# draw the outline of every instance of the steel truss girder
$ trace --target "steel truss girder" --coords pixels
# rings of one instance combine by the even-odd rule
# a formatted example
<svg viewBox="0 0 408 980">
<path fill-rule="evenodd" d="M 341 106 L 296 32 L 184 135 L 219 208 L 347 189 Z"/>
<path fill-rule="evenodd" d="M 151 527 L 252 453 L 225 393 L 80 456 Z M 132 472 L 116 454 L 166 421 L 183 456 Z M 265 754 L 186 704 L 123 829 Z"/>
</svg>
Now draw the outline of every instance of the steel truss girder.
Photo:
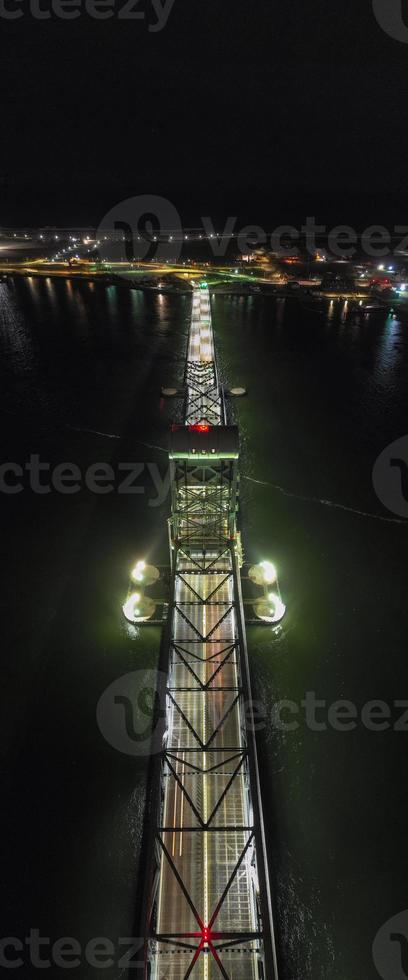
<svg viewBox="0 0 408 980">
<path fill-rule="evenodd" d="M 264 853 L 256 825 L 258 807 L 249 805 L 255 789 L 253 736 L 246 730 L 244 702 L 248 695 L 242 601 L 238 586 L 235 551 L 238 474 L 236 460 L 200 456 L 198 461 L 190 457 L 172 461 L 172 599 L 169 606 L 168 673 L 165 691 L 167 715 L 163 736 L 163 751 L 159 761 L 161 776 L 161 794 L 154 831 L 159 887 L 152 906 L 150 939 L 156 980 L 204 979 L 208 974 L 200 964 L 208 957 L 214 961 L 221 976 L 233 980 L 236 974 L 229 972 L 228 951 L 236 949 L 241 954 L 245 980 L 259 980 L 257 963 L 262 960 L 265 936 L 258 905 L 260 899 L 256 885 L 257 852 Z M 188 362 L 186 370 L 186 423 L 225 424 L 225 411 L 215 362 Z M 193 340 L 188 349 L 202 350 L 201 342 Z M 177 951 L 188 960 L 185 965 L 171 954 Z M 206 313 L 206 332 L 211 331 L 210 312 Z M 195 871 L 205 877 L 196 881 Z M 164 972 L 158 966 L 165 961 Z"/>
<path fill-rule="evenodd" d="M 226 603 L 227 607 L 215 624 L 213 624 L 209 632 L 205 635 L 193 624 L 181 607 L 184 603 L 177 602 L 173 605 L 175 610 L 182 618 L 191 629 L 193 629 L 201 642 L 205 643 L 222 624 L 234 609 L 234 603 Z M 190 602 L 186 604 L 190 607 L 194 605 L 199 606 L 206 606 L 212 604 L 202 603 L 192 603 Z M 220 604 L 215 603 L 216 606 Z"/>
<path fill-rule="evenodd" d="M 220 661 L 209 679 L 204 683 L 185 657 L 189 655 L 194 659 L 200 663 L 208 663 L 209 659 L 212 662 L 215 656 L 220 657 L 220 652 L 207 659 L 197 657 L 193 654 L 184 654 L 179 644 L 174 644 L 174 649 L 181 661 L 197 682 L 199 688 L 203 691 L 208 691 L 213 685 L 214 681 L 229 659 L 230 660 L 235 649 L 235 645 L 229 646 L 225 655 Z M 224 691 L 231 691 L 236 689 L 233 687 L 224 687 L 220 688 Z M 173 661 L 172 666 L 176 666 Z M 217 691 L 221 690 L 218 686 Z M 182 690 L 186 690 L 184 687 Z"/>
<path fill-rule="evenodd" d="M 200 737 L 192 724 L 174 697 L 169 688 L 167 688 L 167 694 L 177 712 L 180 716 L 204 753 L 209 751 L 211 744 L 217 736 L 237 704 L 242 693 L 240 689 L 227 710 L 221 718 L 208 739 L 204 742 Z M 200 692 L 208 695 L 209 692 Z"/>
<path fill-rule="evenodd" d="M 174 777 L 201 826 L 202 830 L 208 830 L 213 823 L 215 817 L 227 794 L 238 774 L 242 768 L 247 757 L 247 754 L 244 750 L 240 755 L 238 763 L 230 776 L 226 786 L 222 792 L 209 817 L 205 821 L 199 812 L 178 773 L 169 760 L 170 756 L 166 753 L 164 759 L 169 771 Z M 205 772 L 206 775 L 212 770 L 210 769 Z"/>
<path fill-rule="evenodd" d="M 221 840 L 244 835 L 249 846 L 254 837 L 254 827 L 247 823 L 220 825 L 214 823 L 233 787 L 244 773 L 245 781 L 249 784 L 247 748 L 245 742 L 238 746 L 223 745 L 223 749 L 218 748 L 218 759 L 210 765 L 199 765 L 205 752 L 211 752 L 213 742 L 242 698 L 242 688 L 238 680 L 232 687 L 221 679 L 218 688 L 213 685 L 225 667 L 232 662 L 239 668 L 239 644 L 236 636 L 222 641 L 214 637 L 225 619 L 237 610 L 235 601 L 222 598 L 225 588 L 231 590 L 232 570 L 227 567 L 230 560 L 230 547 L 221 546 L 216 554 L 204 552 L 199 561 L 185 549 L 180 549 L 180 572 L 176 562 L 175 580 L 177 596 L 177 581 L 184 589 L 186 594 L 183 602 L 175 600 L 174 609 L 194 632 L 194 638 L 178 638 L 174 635 L 171 642 L 169 681 L 167 693 L 175 711 L 195 740 L 198 764 L 191 761 L 192 747 L 179 746 L 177 751 L 167 748 L 163 755 L 163 781 L 173 780 L 197 822 L 197 826 L 180 824 L 176 821 L 161 824 L 157 831 L 162 842 L 165 835 L 192 835 L 196 837 L 205 834 L 217 835 Z M 177 701 L 177 694 L 183 694 L 186 690 L 194 692 L 195 697 L 224 696 L 229 692 L 234 696 L 205 742 Z M 193 773 L 196 779 L 218 773 L 226 781 L 205 820 L 186 785 L 186 778 Z M 206 634 L 196 627 L 184 610 L 215 609 L 218 605 L 220 613 Z M 200 940 L 184 979 L 191 975 L 200 954 L 218 952 L 213 942 L 204 943 L 200 932 Z M 220 912 L 247 851 L 243 847 L 237 865 L 228 877 L 228 882 L 215 911 Z M 195 680 L 195 688 L 188 687 L 173 680 L 174 670 L 180 663 Z M 237 932 L 220 943 L 220 954 L 232 944 L 241 945 L 249 941 L 248 932 Z M 203 681 L 196 672 L 199 666 L 212 664 L 210 676 Z M 217 576 L 217 580 L 207 592 L 201 587 L 207 573 Z M 184 935 L 172 933 L 173 943 L 183 943 Z M 229 977 L 218 955 L 216 961 L 222 975 Z M 261 932 L 254 932 L 250 936 L 259 943 Z M 166 848 L 172 869 L 175 864 Z M 175 876 L 185 897 L 179 878 Z M 216 647 L 213 653 L 211 643 Z"/>
<path fill-rule="evenodd" d="M 194 951 L 193 957 L 185 975 L 185 980 L 190 976 L 199 955 L 203 952 L 205 947 L 212 953 L 223 976 L 228 980 L 230 979 L 218 955 L 217 948 L 213 945 L 216 938 L 228 938 L 236 942 L 246 942 L 251 941 L 248 937 L 258 939 L 261 933 L 248 933 L 248 931 L 229 933 L 213 933 L 213 927 L 249 849 L 254 842 L 254 831 L 250 830 L 248 838 L 230 875 L 207 925 L 203 921 L 179 872 L 160 833 L 157 834 L 157 841 L 163 852 L 165 858 L 198 925 L 198 932 L 184 932 L 167 934 L 166 938 L 176 943 L 182 942 L 185 938 L 198 939 L 198 944 Z M 156 933 L 154 938 L 160 941 L 160 933 Z"/>
<path fill-rule="evenodd" d="M 208 460 L 177 459 L 173 468 L 172 491 L 172 529 L 174 538 L 181 547 L 185 545 L 191 548 L 198 540 L 203 548 L 208 544 L 223 543 L 224 547 L 235 531 L 237 504 L 237 465 L 236 460 L 213 459 L 209 456 Z"/>
<path fill-rule="evenodd" d="M 189 361 L 187 365 L 185 381 L 188 393 L 185 416 L 187 422 L 206 422 L 212 425 L 218 425 L 222 423 L 224 415 L 223 399 L 219 388 L 216 367 L 214 363 L 205 364 L 195 361 Z"/>
</svg>

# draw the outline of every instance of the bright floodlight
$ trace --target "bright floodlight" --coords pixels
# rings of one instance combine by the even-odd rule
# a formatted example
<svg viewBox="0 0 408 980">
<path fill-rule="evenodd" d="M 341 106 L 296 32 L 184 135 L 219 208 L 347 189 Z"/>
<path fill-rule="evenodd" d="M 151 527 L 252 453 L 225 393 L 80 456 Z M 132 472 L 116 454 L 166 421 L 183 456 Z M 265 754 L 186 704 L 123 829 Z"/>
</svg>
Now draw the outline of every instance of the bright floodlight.
<svg viewBox="0 0 408 980">
<path fill-rule="evenodd" d="M 277 574 L 275 566 L 271 562 L 267 561 L 263 561 L 259 564 L 263 570 L 265 584 L 273 584 L 277 578 Z"/>
<path fill-rule="evenodd" d="M 277 572 L 274 564 L 268 561 L 263 561 L 258 564 L 251 567 L 249 571 L 249 579 L 255 584 L 260 586 L 267 585 L 271 585 L 275 583 L 277 579 Z"/>
<path fill-rule="evenodd" d="M 143 560 L 139 560 L 131 571 L 131 580 L 137 585 L 141 584 L 145 587 L 152 585 L 157 582 L 160 577 L 160 570 L 155 566 L 148 564 Z"/>
<path fill-rule="evenodd" d="M 142 582 L 144 578 L 144 573 L 146 565 L 145 561 L 139 560 L 136 564 L 131 573 L 131 579 L 136 582 Z"/>
<path fill-rule="evenodd" d="M 268 600 L 271 605 L 271 610 L 274 614 L 274 620 L 278 621 L 283 618 L 286 610 L 286 607 L 281 598 L 275 593 L 268 593 Z"/>
<path fill-rule="evenodd" d="M 283 619 L 286 611 L 286 607 L 280 597 L 275 593 L 269 593 L 268 595 L 255 601 L 254 606 L 255 613 L 259 618 L 268 623 L 277 624 Z"/>
<path fill-rule="evenodd" d="M 123 607 L 123 612 L 125 616 L 128 620 L 133 622 L 136 621 L 140 613 L 138 606 L 141 598 L 140 594 L 134 592 L 126 601 Z"/>
<path fill-rule="evenodd" d="M 128 622 L 134 624 L 145 621 L 151 618 L 156 608 L 155 604 L 150 598 L 138 593 L 132 593 L 123 606 L 123 613 Z"/>
</svg>

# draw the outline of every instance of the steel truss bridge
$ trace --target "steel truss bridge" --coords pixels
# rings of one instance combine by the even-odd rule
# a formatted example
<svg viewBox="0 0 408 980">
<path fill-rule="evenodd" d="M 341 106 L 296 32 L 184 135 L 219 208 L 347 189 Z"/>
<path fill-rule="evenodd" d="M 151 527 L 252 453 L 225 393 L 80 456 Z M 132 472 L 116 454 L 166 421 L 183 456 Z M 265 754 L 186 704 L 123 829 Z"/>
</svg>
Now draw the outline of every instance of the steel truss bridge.
<svg viewBox="0 0 408 980">
<path fill-rule="evenodd" d="M 164 635 L 166 687 L 162 753 L 155 763 L 154 812 L 146 893 L 147 914 L 144 976 L 156 980 L 214 980 L 220 976 L 234 980 L 278 980 L 276 952 L 255 740 L 251 724 L 251 695 L 239 568 L 240 541 L 236 526 L 239 448 L 237 427 L 227 425 L 223 394 L 218 378 L 208 288 L 194 288 L 186 370 L 185 425 L 172 427 L 169 456 L 172 470 L 172 514 L 170 522 L 172 589 L 167 628 Z"/>
</svg>

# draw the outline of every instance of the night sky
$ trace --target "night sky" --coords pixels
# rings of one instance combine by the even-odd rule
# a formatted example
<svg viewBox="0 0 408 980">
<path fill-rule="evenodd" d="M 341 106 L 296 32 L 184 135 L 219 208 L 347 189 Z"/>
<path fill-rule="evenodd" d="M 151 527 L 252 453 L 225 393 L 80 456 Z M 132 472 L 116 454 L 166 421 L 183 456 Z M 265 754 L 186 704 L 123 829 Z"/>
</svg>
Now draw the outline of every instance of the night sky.
<svg viewBox="0 0 408 980">
<path fill-rule="evenodd" d="M 1 146 L 2 208 L 4 219 L 99 220 L 106 209 L 129 194 L 160 193 L 170 198 L 188 221 L 204 213 L 228 213 L 259 220 L 305 213 L 324 214 L 350 221 L 368 213 L 376 221 L 400 202 L 395 217 L 403 220 L 408 181 L 406 113 L 408 45 L 389 38 L 375 20 L 371 0 L 280 0 L 175 0 L 166 27 L 155 33 L 146 26 L 157 21 L 150 0 L 138 0 L 147 20 L 96 21 L 83 11 L 79 20 L 36 20 L 28 13 L 29 1 L 23 0 L 24 17 L 13 22 L 0 18 Z M 116 15 L 125 0 L 115 0 Z M 53 0 L 40 0 L 45 11 Z"/>
</svg>

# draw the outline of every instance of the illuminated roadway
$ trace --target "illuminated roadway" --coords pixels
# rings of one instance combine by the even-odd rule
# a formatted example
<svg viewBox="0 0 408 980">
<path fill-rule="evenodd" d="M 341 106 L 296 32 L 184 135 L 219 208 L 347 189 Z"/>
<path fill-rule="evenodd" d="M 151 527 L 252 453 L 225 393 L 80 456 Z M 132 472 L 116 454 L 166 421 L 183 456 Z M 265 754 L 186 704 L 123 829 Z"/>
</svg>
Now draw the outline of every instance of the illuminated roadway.
<svg viewBox="0 0 408 980">
<path fill-rule="evenodd" d="M 228 880 L 248 840 L 248 832 L 198 834 L 185 828 L 199 826 L 196 817 L 174 777 L 166 775 L 164 825 L 180 828 L 164 835 L 164 841 L 204 923 L 209 923 Z M 196 756 L 187 750 L 197 748 L 197 740 L 174 707 L 170 712 L 168 748 L 178 758 L 173 760 L 174 769 L 206 822 L 217 804 L 237 764 L 237 751 L 242 745 L 240 712 L 234 709 L 212 744 L 212 749 L 222 749 L 221 757 L 214 751 L 203 752 L 200 761 L 206 769 L 218 768 L 200 781 L 189 765 Z M 236 697 L 239 684 L 235 656 L 218 672 L 212 694 L 193 691 L 178 694 L 177 702 L 203 742 L 207 741 L 221 717 L 227 713 Z M 214 923 L 214 932 L 257 932 L 257 927 L 252 888 L 251 851 L 248 851 L 228 898 Z M 157 930 L 159 934 L 197 933 L 198 927 L 187 901 L 180 901 L 179 886 L 168 862 L 163 857 Z M 186 658 L 204 683 L 208 683 L 223 660 L 221 652 L 235 634 L 234 613 L 231 612 L 212 636 L 213 643 L 209 652 L 204 644 L 196 644 L 193 657 Z M 218 810 L 216 826 L 248 826 L 250 822 L 244 776 L 238 775 Z M 206 635 L 217 622 L 224 609 L 221 605 L 190 607 L 191 592 L 188 586 L 179 586 L 177 598 L 196 627 Z M 230 566 L 228 560 L 217 563 L 215 573 L 200 577 L 195 574 L 191 563 L 183 562 L 184 576 L 192 588 L 201 588 L 206 596 L 222 581 Z M 183 980 L 192 953 L 169 954 L 164 946 L 160 955 L 158 977 Z M 230 976 L 247 980 L 258 977 L 254 953 L 229 953 Z M 197 963 L 193 976 L 203 978 L 221 976 L 214 958 L 204 955 Z M 185 665 L 175 659 L 169 686 L 176 680 L 177 687 L 191 687 L 191 676 Z M 175 626 L 176 639 L 188 650 L 194 632 L 179 616 Z M 225 584 L 217 594 L 217 602 L 231 604 L 232 584 Z M 220 687 L 230 687 L 229 693 L 219 693 Z M 196 655 L 204 657 L 203 664 L 197 664 Z M 223 963 L 228 968 L 224 952 Z"/>
<path fill-rule="evenodd" d="M 259 887 L 244 714 L 242 708 L 242 682 L 233 561 L 228 545 L 228 492 L 220 487 L 211 490 L 200 484 L 178 490 L 181 540 L 189 534 L 189 523 L 198 530 L 197 546 L 177 550 L 170 661 L 167 692 L 167 733 L 162 778 L 159 879 L 156 902 L 155 940 L 151 946 L 151 975 L 154 980 L 211 980 L 223 976 L 232 980 L 273 980 L 278 974 L 265 972 L 260 921 Z M 218 383 L 208 289 L 194 289 L 186 374 L 187 380 L 186 425 L 194 429 L 225 424 L 222 394 Z M 213 511 L 220 523 L 223 545 L 211 547 Z"/>
</svg>

